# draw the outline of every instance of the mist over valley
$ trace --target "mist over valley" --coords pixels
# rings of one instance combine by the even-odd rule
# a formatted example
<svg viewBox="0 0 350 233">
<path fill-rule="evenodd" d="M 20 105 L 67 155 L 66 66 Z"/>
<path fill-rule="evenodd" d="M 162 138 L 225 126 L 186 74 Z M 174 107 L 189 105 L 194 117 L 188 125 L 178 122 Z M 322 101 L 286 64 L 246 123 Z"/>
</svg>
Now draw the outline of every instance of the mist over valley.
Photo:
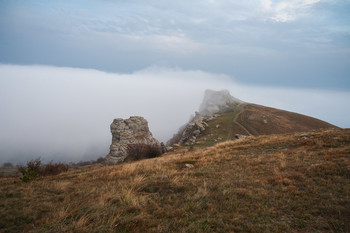
<svg viewBox="0 0 350 233">
<path fill-rule="evenodd" d="M 178 128 L 188 122 L 193 112 L 198 111 L 206 89 L 222 90 L 227 89 L 235 97 L 245 101 L 297 112 L 316 117 L 342 127 L 349 125 L 348 114 L 350 94 L 346 92 L 321 90 L 317 89 L 300 89 L 243 85 L 235 82 L 234 78 L 226 75 L 214 74 L 196 70 L 185 70 L 154 67 L 128 74 L 108 73 L 96 70 L 46 66 L 34 66 L 0 65 L 0 108 L 1 112 L 0 119 L 0 162 L 22 163 L 40 156 L 46 162 L 52 160 L 65 162 L 95 159 L 107 155 L 111 138 L 109 127 L 114 118 L 127 118 L 131 116 L 143 116 L 148 120 L 150 129 L 156 139 L 165 142 L 177 132 Z"/>
</svg>

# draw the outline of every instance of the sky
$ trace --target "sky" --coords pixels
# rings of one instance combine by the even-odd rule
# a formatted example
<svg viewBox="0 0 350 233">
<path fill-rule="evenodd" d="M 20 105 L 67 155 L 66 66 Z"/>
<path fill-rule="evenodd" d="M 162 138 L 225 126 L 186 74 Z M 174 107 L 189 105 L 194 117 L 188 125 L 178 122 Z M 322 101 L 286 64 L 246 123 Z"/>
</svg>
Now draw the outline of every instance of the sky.
<svg viewBox="0 0 350 233">
<path fill-rule="evenodd" d="M 260 85 L 331 88 L 349 90 L 350 86 L 349 72 L 350 68 L 350 0 L 253 0 L 237 1 L 201 0 L 183 1 L 139 0 L 120 1 L 116 0 L 57 0 L 53 1 L 35 0 L 0 0 L 0 62 L 14 64 L 33 64 L 85 68 L 93 68 L 101 71 L 130 73 L 154 65 L 226 74 L 235 77 L 238 81 L 249 84 Z"/>
<path fill-rule="evenodd" d="M 107 154 L 111 138 L 109 126 L 113 119 L 119 117 L 127 118 L 131 115 L 142 115 L 148 120 L 154 136 L 164 142 L 198 109 L 205 89 L 228 89 L 232 95 L 245 101 L 276 107 L 316 117 L 342 127 L 349 127 L 350 99 L 350 0 L 254 0 L 238 1 L 198 0 L 188 1 L 132 0 L 126 1 L 98 0 L 54 1 L 32 0 L 0 0 L 0 164 L 7 161 L 23 162 L 39 155 L 47 159 L 74 161 L 95 158 Z"/>
</svg>

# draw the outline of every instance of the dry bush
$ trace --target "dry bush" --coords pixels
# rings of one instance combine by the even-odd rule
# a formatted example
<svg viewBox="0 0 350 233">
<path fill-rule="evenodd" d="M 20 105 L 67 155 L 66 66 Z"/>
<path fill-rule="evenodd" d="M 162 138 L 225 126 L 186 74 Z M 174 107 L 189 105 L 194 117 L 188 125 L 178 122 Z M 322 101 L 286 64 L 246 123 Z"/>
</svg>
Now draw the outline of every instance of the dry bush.
<svg viewBox="0 0 350 233">
<path fill-rule="evenodd" d="M 161 147 L 160 147 L 157 145 L 152 145 L 148 146 L 148 149 L 147 154 L 148 158 L 153 158 L 158 157 L 162 154 L 162 150 Z"/>
<path fill-rule="evenodd" d="M 36 159 L 28 162 L 27 161 L 27 166 L 20 166 L 18 167 L 18 171 L 22 173 L 22 177 L 20 179 L 25 182 L 28 182 L 35 179 L 40 176 L 55 175 L 68 171 L 69 167 L 69 165 L 61 163 L 56 163 L 56 164 L 51 161 L 49 164 L 43 165 L 41 161 L 40 157 Z"/>
<path fill-rule="evenodd" d="M 105 159 L 102 157 L 98 157 L 100 158 L 96 159 L 95 163 L 100 163 L 104 162 Z"/>
<path fill-rule="evenodd" d="M 52 175 L 56 175 L 61 173 L 64 172 L 68 171 L 69 167 L 69 165 L 61 163 L 55 163 L 51 162 L 48 164 L 43 166 L 41 170 L 40 171 L 39 175 L 43 176 Z"/>
<path fill-rule="evenodd" d="M 129 144 L 127 150 L 128 158 L 132 160 L 139 160 L 144 158 L 147 156 L 145 156 L 147 152 L 147 146 L 148 145 L 139 143 L 137 144 Z"/>
<path fill-rule="evenodd" d="M 155 145 L 157 144 L 150 145 L 139 143 L 135 143 L 137 144 L 129 144 L 127 149 L 128 159 L 131 160 L 137 160 L 149 158 L 154 158 L 160 156 L 162 151 L 160 147 L 161 146 Z"/>
<path fill-rule="evenodd" d="M 41 161 L 40 157 L 34 160 L 30 160 L 32 161 L 27 162 L 27 166 L 26 167 L 24 166 L 20 166 L 18 167 L 18 171 L 22 173 L 23 174 L 26 170 L 30 170 L 35 172 L 39 174 L 41 167 Z"/>
<path fill-rule="evenodd" d="M 20 179 L 24 182 L 28 182 L 37 178 L 38 177 L 41 170 L 41 161 L 40 157 L 32 161 L 27 162 L 27 167 L 21 166 L 18 167 L 18 171 L 22 173 L 23 176 Z"/>
<path fill-rule="evenodd" d="M 3 163 L 2 167 L 7 168 L 13 168 L 14 167 L 12 163 L 8 162 L 4 162 L 6 163 Z"/>
</svg>

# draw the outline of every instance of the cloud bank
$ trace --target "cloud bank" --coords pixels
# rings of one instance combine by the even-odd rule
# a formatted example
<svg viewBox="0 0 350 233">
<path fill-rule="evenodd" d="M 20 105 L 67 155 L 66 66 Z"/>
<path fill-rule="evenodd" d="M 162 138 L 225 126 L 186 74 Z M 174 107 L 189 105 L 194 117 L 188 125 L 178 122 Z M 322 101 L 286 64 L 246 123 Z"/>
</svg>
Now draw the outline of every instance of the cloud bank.
<svg viewBox="0 0 350 233">
<path fill-rule="evenodd" d="M 107 154 L 111 138 L 109 126 L 114 118 L 127 118 L 133 115 L 144 116 L 149 122 L 150 128 L 156 138 L 164 142 L 172 136 L 182 124 L 186 123 L 191 115 L 198 109 L 204 94 L 204 90 L 209 88 L 215 90 L 228 89 L 232 95 L 245 101 L 280 108 L 313 116 L 342 127 L 349 127 L 350 121 L 347 116 L 350 112 L 350 92 L 340 92 L 312 89 L 299 89 L 268 87 L 250 86 L 242 85 L 233 81 L 232 77 L 195 70 L 172 69 L 157 67 L 151 67 L 147 69 L 127 74 L 108 73 L 91 69 L 82 69 L 61 67 L 39 66 L 0 65 L 0 163 L 6 162 L 21 163 L 40 156 L 46 161 L 75 161 L 93 159 Z"/>
<path fill-rule="evenodd" d="M 238 1 L 197 0 L 187 1 L 147 1 L 141 0 L 123 1 L 77 0 L 73 1 L 1 0 L 0 5 L 0 63 L 21 64 L 37 64 L 98 69 L 104 71 L 130 73 L 153 65 L 179 67 L 188 70 L 200 70 L 212 73 L 223 73 L 235 77 L 241 83 L 260 85 L 273 85 L 280 86 L 332 88 L 350 90 L 350 80 L 350 1 L 324 0 L 260 0 Z"/>
</svg>

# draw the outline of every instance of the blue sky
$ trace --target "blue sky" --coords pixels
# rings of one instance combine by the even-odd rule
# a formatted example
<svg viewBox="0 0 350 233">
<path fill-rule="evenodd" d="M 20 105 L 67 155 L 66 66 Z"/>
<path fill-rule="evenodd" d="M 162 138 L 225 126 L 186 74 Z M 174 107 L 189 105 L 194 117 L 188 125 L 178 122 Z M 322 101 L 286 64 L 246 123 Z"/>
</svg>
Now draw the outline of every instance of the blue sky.
<svg viewBox="0 0 350 233">
<path fill-rule="evenodd" d="M 133 0 L 124 1 L 110 0 L 57 0 L 53 1 L 35 0 L 0 0 L 0 165 L 4 162 L 22 163 L 40 156 L 46 161 L 74 161 L 92 159 L 107 155 L 111 137 L 109 126 L 114 118 L 127 118 L 132 115 L 140 115 L 146 118 L 155 137 L 164 142 L 172 136 L 199 107 L 205 89 L 228 89 L 232 95 L 244 101 L 260 104 L 309 115 L 345 128 L 350 128 L 350 10 L 350 0 L 247 0 L 243 1 L 193 0 L 189 1 Z"/>
<path fill-rule="evenodd" d="M 78 1 L 0 0 L 0 63 L 11 64 L 35 64 L 96 69 L 110 72 L 129 73 L 152 66 L 177 67 L 187 70 L 201 70 L 206 72 L 227 74 L 244 84 L 343 89 L 350 90 L 350 0 L 297 0 L 281 1 L 259 0 L 237 1 L 198 0 L 188 1 L 162 1 L 158 0 L 146 1 L 100 1 L 90 0 Z"/>
</svg>

